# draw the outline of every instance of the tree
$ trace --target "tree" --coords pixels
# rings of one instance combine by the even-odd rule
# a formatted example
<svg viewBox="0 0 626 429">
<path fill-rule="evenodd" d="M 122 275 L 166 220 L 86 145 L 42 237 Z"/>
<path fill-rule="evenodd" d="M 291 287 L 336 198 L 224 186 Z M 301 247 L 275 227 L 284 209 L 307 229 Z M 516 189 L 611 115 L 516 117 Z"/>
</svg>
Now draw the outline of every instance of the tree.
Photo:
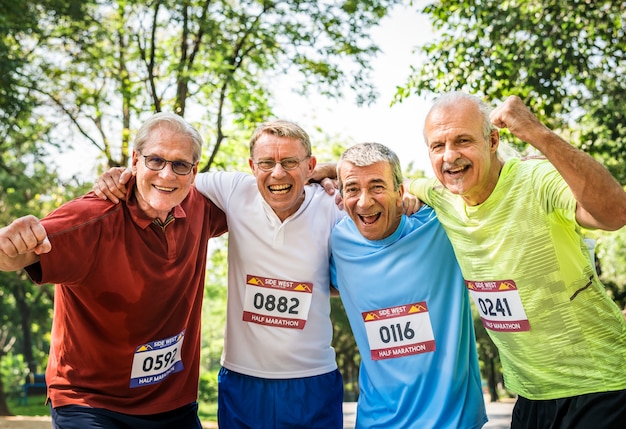
<svg viewBox="0 0 626 429">
<path fill-rule="evenodd" d="M 25 89 L 37 94 L 43 108 L 39 112 L 43 120 L 60 122 L 58 143 L 66 146 L 72 139 L 65 130 L 73 129 L 86 142 L 97 148 L 109 166 L 127 165 L 132 132 L 148 112 L 171 110 L 197 124 L 203 134 L 211 138 L 203 169 L 229 162 L 219 153 L 225 141 L 235 141 L 243 131 L 247 137 L 255 124 L 271 116 L 270 95 L 272 86 L 280 85 L 280 75 L 296 73 L 300 78 L 298 91 L 305 92 L 311 89 L 331 97 L 341 97 L 345 88 L 353 89 L 360 103 L 371 101 L 377 94 L 368 79 L 370 70 L 369 59 L 379 50 L 370 40 L 369 32 L 398 0 L 325 2 L 307 0 L 289 1 L 254 0 L 227 1 L 187 0 L 133 1 L 119 0 L 86 6 L 87 18 L 81 22 L 59 19 L 42 24 L 46 31 L 41 43 L 28 50 Z"/>
<path fill-rule="evenodd" d="M 423 95 L 463 89 L 496 103 L 512 94 L 520 96 L 540 118 L 543 122 L 567 137 L 570 141 L 602 162 L 621 183 L 626 183 L 626 2 L 575 0 L 566 2 L 557 0 L 484 0 L 442 1 L 428 3 L 421 11 L 431 19 L 436 35 L 435 40 L 418 48 L 419 66 L 415 66 L 407 83 L 397 91 L 395 101 L 399 102 L 413 94 Z M 609 292 L 619 305 L 624 305 L 626 285 L 617 272 L 623 275 L 623 234 L 598 233 L 599 239 L 598 254 L 604 268 L 602 278 Z M 477 326 L 476 333 L 483 374 L 487 379 L 492 399 L 497 399 L 496 387 L 499 365 L 497 351 L 482 329 Z"/>
<path fill-rule="evenodd" d="M 620 182 L 626 181 L 626 2 L 577 0 L 564 2 L 559 0 L 537 1 L 515 0 L 497 1 L 467 0 L 459 1 L 443 0 L 425 6 L 422 12 L 430 17 L 438 38 L 418 50 L 423 64 L 415 67 L 407 84 L 397 92 L 398 102 L 413 93 L 421 94 L 460 89 L 481 95 L 494 101 L 501 100 L 512 94 L 518 95 L 553 129 L 572 129 L 568 138 L 579 147 L 598 158 Z"/>
<path fill-rule="evenodd" d="M 288 73 L 300 76 L 297 91 L 304 93 L 313 90 L 331 97 L 342 97 L 348 88 L 355 94 L 358 103 L 369 103 L 377 94 L 369 81 L 370 59 L 379 51 L 370 39 L 369 32 L 398 0 L 348 0 L 341 2 L 248 0 L 232 1 L 185 0 L 83 1 L 81 20 L 73 19 L 66 15 L 36 13 L 37 33 L 29 33 L 30 24 L 15 22 L 16 37 L 10 41 L 13 52 L 20 52 L 22 61 L 14 68 L 16 78 L 10 90 L 28 97 L 26 107 L 34 106 L 32 112 L 24 108 L 6 114 L 15 124 L 24 120 L 42 127 L 45 133 L 23 138 L 23 144 L 41 142 L 64 149 L 76 144 L 95 146 L 107 166 L 128 165 L 133 132 L 148 114 L 164 110 L 177 112 L 196 125 L 209 143 L 202 165 L 204 172 L 210 168 L 231 169 L 247 157 L 247 140 L 255 124 L 271 117 L 271 89 L 280 85 L 280 78 Z M 38 176 L 39 184 L 52 185 L 45 191 L 26 182 L 11 185 L 16 197 L 24 198 L 22 205 L 48 198 L 50 207 L 67 199 L 57 187 L 58 181 Z M 219 305 L 224 295 L 224 273 L 217 270 L 207 287 L 207 295 Z M 220 333 L 208 325 L 210 334 L 203 351 L 210 370 L 217 360 L 216 344 Z M 209 305 L 207 311 L 217 319 L 223 316 L 218 307 Z M 38 159 L 45 154 L 41 146 L 32 145 L 31 149 Z M 20 215 L 15 211 L 7 211 L 6 221 Z M 12 130 L 15 139 L 23 130 L 17 125 Z M 12 206 L 4 193 L 0 205 Z M 27 170 L 37 163 L 22 161 Z M 224 261 L 219 254 L 214 262 Z M 61 4 L 64 0 L 47 0 Z"/>
<path fill-rule="evenodd" d="M 59 180 L 47 161 L 47 153 L 40 143 L 46 139 L 49 128 L 38 123 L 32 123 L 25 113 L 29 110 L 25 107 L 21 111 L 9 118 L 0 125 L 0 212 L 0 225 L 6 225 L 15 218 L 28 214 L 41 216 L 56 207 L 64 200 L 74 195 L 71 191 L 83 193 L 85 189 L 76 189 L 69 183 L 64 183 Z M 45 363 L 46 337 L 51 328 L 52 290 L 46 286 L 35 286 L 23 272 L 16 273 L 0 273 L 1 319 L 3 328 L 0 335 L 9 339 L 4 344 L 0 344 L 0 359 L 14 348 L 22 355 L 31 372 L 39 371 Z M 1 393 L 6 391 L 0 376 L 0 413 L 9 414 L 5 396 Z"/>
<path fill-rule="evenodd" d="M 73 20 L 80 20 L 82 16 L 82 9 L 85 4 L 83 0 L 21 0 L 18 8 L 13 0 L 0 0 L 0 51 L 0 74 L 1 78 L 0 91 L 0 118 L 7 119 L 32 103 L 32 96 L 23 88 L 22 71 L 27 63 L 27 58 L 24 54 L 24 38 L 28 36 L 28 40 L 37 40 L 40 34 L 40 17 L 47 15 L 54 19 L 61 17 L 67 17 Z"/>
</svg>

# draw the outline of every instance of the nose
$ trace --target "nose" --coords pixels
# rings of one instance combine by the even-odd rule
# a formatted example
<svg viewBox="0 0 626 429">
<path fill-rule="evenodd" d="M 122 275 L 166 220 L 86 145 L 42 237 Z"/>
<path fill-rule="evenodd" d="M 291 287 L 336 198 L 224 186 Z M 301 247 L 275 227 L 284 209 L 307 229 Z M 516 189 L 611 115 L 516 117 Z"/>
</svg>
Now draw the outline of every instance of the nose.
<svg viewBox="0 0 626 429">
<path fill-rule="evenodd" d="M 453 163 L 460 157 L 459 153 L 454 146 L 450 144 L 446 144 L 445 147 L 443 155 L 443 161 L 447 163 Z"/>
<path fill-rule="evenodd" d="M 357 203 L 359 207 L 366 207 L 370 205 L 371 199 L 369 194 L 367 191 L 363 190 L 360 194 Z"/>
<path fill-rule="evenodd" d="M 162 177 L 167 177 L 165 178 L 173 177 L 177 176 L 173 169 L 171 162 L 166 162 L 166 165 L 159 171 L 159 175 Z"/>
<path fill-rule="evenodd" d="M 272 177 L 281 177 L 285 175 L 286 173 L 286 169 L 285 171 L 280 162 L 277 162 L 272 170 Z"/>
</svg>

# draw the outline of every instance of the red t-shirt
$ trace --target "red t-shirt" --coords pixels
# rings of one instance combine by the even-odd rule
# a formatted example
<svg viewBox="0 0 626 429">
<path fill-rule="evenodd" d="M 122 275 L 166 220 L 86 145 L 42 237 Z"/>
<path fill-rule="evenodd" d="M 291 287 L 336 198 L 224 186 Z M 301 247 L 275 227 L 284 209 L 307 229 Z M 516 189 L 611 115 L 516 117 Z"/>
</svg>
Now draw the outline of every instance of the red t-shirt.
<svg viewBox="0 0 626 429">
<path fill-rule="evenodd" d="M 128 200 L 117 205 L 97 198 L 91 193 L 61 206 L 42 221 L 52 245 L 52 252 L 41 255 L 40 262 L 26 269 L 36 283 L 55 283 L 55 303 L 50 354 L 46 376 L 51 402 L 54 407 L 73 404 L 102 408 L 129 414 L 151 414 L 169 411 L 197 400 L 199 369 L 201 309 L 204 285 L 208 240 L 225 232 L 227 228 L 225 214 L 193 187 L 186 199 L 172 211 L 175 220 L 163 228 L 157 225 L 140 210 L 131 191 Z"/>
</svg>

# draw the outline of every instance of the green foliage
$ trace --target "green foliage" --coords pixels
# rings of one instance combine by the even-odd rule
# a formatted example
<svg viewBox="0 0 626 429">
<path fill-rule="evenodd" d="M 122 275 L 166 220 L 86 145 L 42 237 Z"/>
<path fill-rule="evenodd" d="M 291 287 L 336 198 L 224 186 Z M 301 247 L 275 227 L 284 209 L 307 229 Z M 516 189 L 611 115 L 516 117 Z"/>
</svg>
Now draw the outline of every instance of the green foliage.
<svg viewBox="0 0 626 429">
<path fill-rule="evenodd" d="M 621 309 L 626 309 L 626 228 L 622 228 L 617 232 L 595 231 L 592 237 L 596 239 L 596 257 L 599 263 L 601 273 L 600 278 L 605 285 L 609 294 Z"/>
<path fill-rule="evenodd" d="M 284 1 L 270 2 L 254 0 L 226 1 L 128 1 L 98 2 L 62 0 L 26 1 L 23 10 L 0 8 L 0 29 L 6 30 L 0 56 L 13 62 L 0 64 L 6 80 L 0 85 L 1 95 L 16 97 L 6 104 L 7 119 L 0 126 L 4 138 L 0 140 L 0 221 L 4 224 L 26 213 L 42 216 L 71 197 L 69 183 L 61 183 L 45 162 L 49 152 L 45 145 L 65 149 L 75 140 L 98 148 L 108 166 L 128 165 L 133 131 L 150 112 L 172 109 L 199 127 L 207 142 L 202 169 L 247 170 L 247 140 L 257 124 L 272 117 L 269 93 L 285 73 L 299 74 L 298 90 L 302 93 L 313 90 L 331 97 L 342 97 L 344 88 L 352 89 L 361 103 L 372 101 L 376 94 L 369 80 L 370 60 L 378 51 L 368 33 L 398 0 L 346 2 Z M 17 339 L 14 347 L 47 350 L 46 333 L 49 328 L 39 316 L 51 317 L 51 290 L 33 286 L 23 274 L 9 274 L 0 288 L 3 298 L 3 321 Z M 223 341 L 226 292 L 226 256 L 223 242 L 217 244 L 208 267 L 202 343 L 203 377 L 218 367 Z M 48 5 L 59 6 L 59 13 L 45 13 Z M 20 308 L 21 303 L 37 310 L 30 313 Z M 332 148 L 333 160 L 339 153 Z"/>
<path fill-rule="evenodd" d="M 344 307 L 339 297 L 333 297 L 331 300 L 331 317 L 333 328 L 333 336 L 332 345 L 336 352 L 338 368 L 342 374 L 344 383 L 344 399 L 347 401 L 357 401 L 359 389 L 358 380 L 359 370 L 361 359 Z"/>
<path fill-rule="evenodd" d="M 412 93 L 423 94 L 459 89 L 475 93 L 495 102 L 512 94 L 519 95 L 542 120 L 554 129 L 572 129 L 572 143 L 600 159 L 619 181 L 626 183 L 626 49 L 626 3 L 604 0 L 591 2 L 584 1 L 468 0 L 458 1 L 444 0 L 426 5 L 422 12 L 431 18 L 437 39 L 420 48 L 419 57 L 423 65 L 414 68 L 410 81 L 396 94 L 399 101 Z"/>
<path fill-rule="evenodd" d="M 201 373 L 199 381 L 199 389 L 198 402 L 206 405 L 207 406 L 216 406 L 217 402 L 218 388 L 217 380 L 218 370 Z M 203 419 L 210 418 L 215 416 L 210 416 L 210 415 Z"/>
<path fill-rule="evenodd" d="M 205 285 L 205 294 L 203 302 L 201 348 L 201 375 L 207 373 L 212 374 L 220 368 L 220 360 L 224 342 L 224 328 L 226 321 L 226 309 L 228 270 L 226 243 L 227 235 L 217 238 L 211 239 L 209 246 L 211 252 L 207 266 Z"/>
<path fill-rule="evenodd" d="M 82 16 L 82 8 L 85 2 L 81 0 L 22 0 L 17 4 L 12 0 L 0 0 L 0 43 L 0 75 L 2 79 L 0 86 L 0 117 L 3 121 L 15 116 L 21 115 L 24 109 L 28 109 L 33 101 L 29 93 L 21 89 L 25 82 L 22 74 L 28 63 L 27 58 L 24 54 L 24 37 L 37 40 L 40 35 L 42 20 L 68 17 L 74 20 L 80 20 Z"/>
<path fill-rule="evenodd" d="M 415 66 L 406 85 L 397 91 L 396 102 L 414 94 L 435 95 L 443 91 L 462 90 L 479 95 L 495 104 L 510 95 L 519 95 L 542 121 L 565 136 L 573 143 L 600 160 L 621 183 L 626 182 L 626 3 L 604 0 L 592 2 L 586 1 L 466 0 L 458 1 L 445 0 L 430 3 L 423 8 L 423 13 L 430 17 L 437 38 L 418 49 L 419 66 Z M 592 236 L 598 240 L 597 254 L 602 266 L 602 278 L 610 295 L 623 307 L 626 299 L 626 252 L 626 232 L 623 227 L 618 233 L 593 232 Z M 497 351 L 476 316 L 476 333 L 483 377 L 495 385 L 499 382 L 500 366 Z M 521 149 L 525 147 L 517 142 L 509 142 Z M 504 130 L 505 140 L 512 137 Z"/>
<path fill-rule="evenodd" d="M 28 372 L 28 368 L 24 362 L 22 355 L 11 352 L 6 354 L 0 353 L 0 375 L 5 394 L 10 398 L 18 398 L 21 390 L 21 387 Z"/>
<path fill-rule="evenodd" d="M 127 165 L 132 132 L 150 112 L 168 110 L 177 112 L 202 128 L 208 148 L 203 169 L 227 163 L 219 154 L 225 144 L 239 138 L 239 132 L 249 135 L 256 124 L 271 117 L 270 91 L 286 73 L 299 75 L 298 88 L 302 94 L 312 90 L 330 97 L 342 97 L 345 88 L 351 88 L 360 103 L 372 101 L 377 94 L 369 80 L 371 58 L 379 51 L 370 38 L 370 31 L 398 0 L 348 2 L 284 1 L 239 0 L 234 2 L 201 0 L 152 2 L 145 0 L 132 2 L 119 0 L 111 2 L 85 3 L 85 19 L 39 19 L 40 33 L 14 41 L 24 60 L 19 85 L 37 97 L 39 106 L 35 113 L 40 121 L 56 124 L 55 131 L 65 134 L 54 139 L 62 147 L 67 145 L 67 130 L 74 130 L 85 144 L 90 144 L 99 150 L 109 166 Z"/>
</svg>

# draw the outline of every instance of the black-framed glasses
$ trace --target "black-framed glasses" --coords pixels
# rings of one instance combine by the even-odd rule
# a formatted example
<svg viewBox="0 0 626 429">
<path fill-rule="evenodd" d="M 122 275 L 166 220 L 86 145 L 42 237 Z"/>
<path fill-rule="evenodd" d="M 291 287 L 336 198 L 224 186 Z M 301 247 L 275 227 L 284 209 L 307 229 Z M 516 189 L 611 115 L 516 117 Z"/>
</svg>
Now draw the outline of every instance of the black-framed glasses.
<svg viewBox="0 0 626 429">
<path fill-rule="evenodd" d="M 276 165 L 276 164 L 280 164 L 283 169 L 287 171 L 292 170 L 298 167 L 300 163 L 310 157 L 307 156 L 301 159 L 293 158 L 287 158 L 282 160 L 278 162 L 274 160 L 264 160 L 253 162 L 260 170 L 265 171 L 272 171 Z"/>
<path fill-rule="evenodd" d="M 144 157 L 145 166 L 149 169 L 155 171 L 159 171 L 165 168 L 166 164 L 169 163 L 171 164 L 172 170 L 175 174 L 180 175 L 188 175 L 192 170 L 196 163 L 188 163 L 190 162 L 175 160 L 177 161 L 170 161 L 155 155 L 144 155 L 140 153 L 140 155 Z"/>
</svg>

